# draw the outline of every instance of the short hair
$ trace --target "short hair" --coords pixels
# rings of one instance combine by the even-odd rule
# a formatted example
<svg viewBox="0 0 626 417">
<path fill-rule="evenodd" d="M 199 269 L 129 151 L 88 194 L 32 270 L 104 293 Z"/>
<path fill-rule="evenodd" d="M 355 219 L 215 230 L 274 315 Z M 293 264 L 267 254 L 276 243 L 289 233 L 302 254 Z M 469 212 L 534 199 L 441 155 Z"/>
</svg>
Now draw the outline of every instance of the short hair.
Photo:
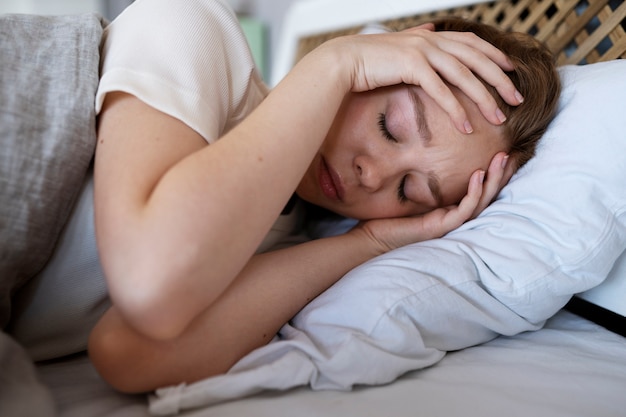
<svg viewBox="0 0 626 417">
<path fill-rule="evenodd" d="M 486 24 L 458 18 L 445 18 L 434 22 L 436 31 L 446 31 L 471 32 L 495 46 L 507 55 L 514 65 L 514 70 L 507 73 L 518 90 L 524 97 L 524 102 L 518 106 L 509 106 L 492 86 L 485 84 L 507 117 L 507 121 L 503 125 L 505 137 L 510 146 L 509 153 L 520 168 L 534 156 L 537 144 L 546 131 L 556 112 L 561 88 L 561 83 L 557 70 L 555 57 L 545 45 L 529 34 L 518 32 L 507 32 Z"/>
</svg>

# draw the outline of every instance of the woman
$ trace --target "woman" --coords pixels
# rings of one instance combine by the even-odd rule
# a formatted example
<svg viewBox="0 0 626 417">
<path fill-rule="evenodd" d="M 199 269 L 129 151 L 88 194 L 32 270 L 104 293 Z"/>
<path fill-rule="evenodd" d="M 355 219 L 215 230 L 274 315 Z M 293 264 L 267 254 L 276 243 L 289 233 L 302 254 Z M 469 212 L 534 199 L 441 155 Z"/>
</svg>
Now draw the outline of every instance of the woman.
<svg viewBox="0 0 626 417">
<path fill-rule="evenodd" d="M 305 57 L 270 94 L 264 89 L 231 11 L 219 1 L 188 1 L 183 4 L 160 0 L 139 0 L 107 28 L 102 47 L 101 80 L 96 100 L 99 116 L 95 171 L 95 218 L 99 253 L 113 305 L 92 331 L 89 349 L 92 360 L 105 379 L 121 391 L 138 392 L 222 373 L 249 351 L 268 342 L 282 325 L 312 299 L 356 265 L 405 244 L 441 236 L 479 213 L 495 196 L 524 159 L 517 148 L 518 136 L 504 121 L 524 99 L 506 74 L 521 64 L 519 56 L 508 58 L 492 45 L 471 34 L 433 31 L 430 25 L 396 34 L 359 36 L 332 40 Z M 305 201 L 363 222 L 345 234 L 254 255 L 294 192 Z M 523 107 L 541 108 L 541 118 L 526 124 L 534 130 L 524 151 L 530 149 L 551 118 L 554 102 L 539 94 Z M 523 48 L 537 53 L 529 67 L 551 58 L 535 44 Z M 549 73 L 542 81 L 559 83 L 550 63 L 535 71 Z M 527 86 L 526 96 L 536 94 L 536 86 Z"/>
<path fill-rule="evenodd" d="M 268 341 L 303 306 L 356 265 L 401 245 L 441 236 L 481 211 L 527 157 L 512 140 L 519 133 L 502 124 L 523 98 L 504 72 L 521 65 L 525 55 L 510 56 L 515 66 L 502 53 L 473 35 L 456 32 L 433 32 L 430 26 L 399 33 L 334 39 L 311 53 L 263 100 L 264 91 L 248 56 L 241 56 L 241 35 L 231 30 L 234 18 L 217 2 L 196 2 L 186 10 L 169 10 L 171 4 L 139 2 L 108 28 L 99 101 L 103 96 L 95 172 L 98 243 L 114 307 L 100 320 L 90 339 L 90 354 L 97 368 L 115 388 L 134 393 L 224 372 L 246 353 Z M 154 28 L 167 23 L 158 19 L 191 19 L 183 35 L 162 35 L 156 42 L 174 43 L 184 39 L 208 59 L 175 79 L 180 92 L 202 95 L 185 84 L 201 66 L 212 74 L 207 89 L 236 96 L 229 110 L 220 101 L 215 112 L 184 116 L 185 102 L 173 109 L 170 101 L 162 100 L 139 78 L 122 89 L 125 60 L 148 71 L 169 66 L 143 57 L 137 64 L 133 52 L 119 52 L 118 39 L 131 33 L 152 38 L 156 32 L 131 26 L 141 14 Z M 348 233 L 257 255 L 253 254 L 295 190 L 300 199 L 363 222 Z M 550 100 L 525 83 L 526 94 L 537 94 L 541 116 L 526 139 L 536 141 L 552 115 L 558 88 L 552 88 Z M 536 54 L 526 66 L 549 74 L 541 80 L 559 86 L 549 54 L 534 43 L 519 49 Z M 236 44 L 218 61 L 208 46 L 190 41 L 201 27 L 204 32 L 218 31 L 220 42 Z M 174 91 L 166 82 L 153 84 Z M 485 80 L 486 87 L 471 71 Z"/>
</svg>

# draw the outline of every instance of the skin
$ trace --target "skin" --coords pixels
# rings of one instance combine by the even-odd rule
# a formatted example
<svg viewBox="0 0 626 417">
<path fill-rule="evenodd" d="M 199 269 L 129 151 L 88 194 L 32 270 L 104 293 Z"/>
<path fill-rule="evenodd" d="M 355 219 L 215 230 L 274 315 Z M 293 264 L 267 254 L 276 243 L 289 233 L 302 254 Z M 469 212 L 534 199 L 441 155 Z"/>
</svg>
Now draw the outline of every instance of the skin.
<svg viewBox="0 0 626 417">
<path fill-rule="evenodd" d="M 95 219 L 99 252 L 113 305 L 93 330 L 88 349 L 94 366 L 113 387 L 125 392 L 140 392 L 225 372 L 241 357 L 270 340 L 279 328 L 304 306 L 356 265 L 399 246 L 444 235 L 484 209 L 513 172 L 488 125 L 501 123 L 496 102 L 472 71 L 494 86 L 509 104 L 519 104 L 518 93 L 503 71 L 512 67 L 499 51 L 471 34 L 437 33 L 424 28 L 399 33 L 342 38 L 327 43 L 304 58 L 253 112 L 212 146 L 184 123 L 160 112 L 127 93 L 108 93 L 99 120 L 95 168 Z M 347 233 L 260 255 L 252 255 L 296 188 L 305 198 L 353 217 L 369 219 Z M 411 114 L 401 88 L 381 89 L 402 84 L 418 86 L 430 128 L 439 134 L 427 148 L 415 133 Z M 345 194 L 338 203 L 326 181 L 322 199 L 312 177 L 321 155 L 329 161 L 345 185 Z M 434 170 L 442 183 L 442 206 L 423 215 L 388 219 L 387 215 L 420 213 L 435 206 L 424 188 L 424 172 Z M 398 140 L 397 144 L 376 133 L 378 113 L 387 109 L 390 129 Z M 396 199 L 400 174 L 409 176 L 404 189 L 412 201 L 401 205 Z M 349 125 L 335 117 L 338 113 L 352 121 Z M 250 216 L 250 202 L 254 200 L 254 216 Z"/>
<path fill-rule="evenodd" d="M 478 170 L 486 171 L 494 155 L 508 150 L 500 127 L 490 124 L 481 114 L 476 104 L 458 89 L 453 89 L 454 94 L 464 106 L 475 129 L 471 138 L 457 130 L 444 110 L 419 87 L 400 85 L 357 94 L 350 94 L 345 100 L 329 133 L 297 189 L 298 196 L 310 202 L 345 216 L 363 220 L 411 216 L 425 213 L 440 207 L 457 204 L 466 193 L 471 175 Z"/>
</svg>

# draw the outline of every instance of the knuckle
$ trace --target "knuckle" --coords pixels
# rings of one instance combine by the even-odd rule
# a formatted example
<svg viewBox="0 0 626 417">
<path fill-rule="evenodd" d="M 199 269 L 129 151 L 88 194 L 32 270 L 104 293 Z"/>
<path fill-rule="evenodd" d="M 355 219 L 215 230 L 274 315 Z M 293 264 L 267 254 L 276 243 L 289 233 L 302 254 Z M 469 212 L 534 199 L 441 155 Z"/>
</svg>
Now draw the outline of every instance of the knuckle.
<svg viewBox="0 0 626 417">
<path fill-rule="evenodd" d="M 437 95 L 437 97 L 442 98 L 446 97 L 447 96 L 449 92 L 449 88 L 447 87 L 443 81 L 439 80 L 439 82 L 433 83 L 433 93 Z"/>
<path fill-rule="evenodd" d="M 473 73 L 470 68 L 460 61 L 457 61 L 456 65 L 457 69 L 457 71 L 461 77 L 465 78 L 476 77 Z"/>
<path fill-rule="evenodd" d="M 494 96 L 485 88 L 479 89 L 479 95 L 478 100 L 480 109 L 488 110 L 494 113 L 498 106 L 497 102 Z"/>
<path fill-rule="evenodd" d="M 468 31 L 466 32 L 462 32 L 462 33 L 464 36 L 472 41 L 478 41 L 482 42 L 482 39 L 473 32 Z"/>
</svg>

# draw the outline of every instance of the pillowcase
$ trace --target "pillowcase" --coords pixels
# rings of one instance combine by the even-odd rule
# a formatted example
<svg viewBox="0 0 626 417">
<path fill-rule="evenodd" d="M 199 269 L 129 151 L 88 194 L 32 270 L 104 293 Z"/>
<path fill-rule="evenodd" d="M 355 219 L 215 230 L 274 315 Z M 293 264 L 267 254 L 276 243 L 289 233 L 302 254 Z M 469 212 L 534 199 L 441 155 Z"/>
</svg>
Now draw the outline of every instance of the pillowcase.
<svg viewBox="0 0 626 417">
<path fill-rule="evenodd" d="M 102 29 L 101 19 L 95 15 L 47 17 L 30 15 L 5 15 L 0 18 L 0 199 L 0 316 L 0 328 L 4 327 L 9 319 L 11 295 L 25 282 L 43 268 L 50 256 L 79 191 L 93 155 L 96 141 L 94 99 L 99 77 L 99 46 Z"/>
</svg>

